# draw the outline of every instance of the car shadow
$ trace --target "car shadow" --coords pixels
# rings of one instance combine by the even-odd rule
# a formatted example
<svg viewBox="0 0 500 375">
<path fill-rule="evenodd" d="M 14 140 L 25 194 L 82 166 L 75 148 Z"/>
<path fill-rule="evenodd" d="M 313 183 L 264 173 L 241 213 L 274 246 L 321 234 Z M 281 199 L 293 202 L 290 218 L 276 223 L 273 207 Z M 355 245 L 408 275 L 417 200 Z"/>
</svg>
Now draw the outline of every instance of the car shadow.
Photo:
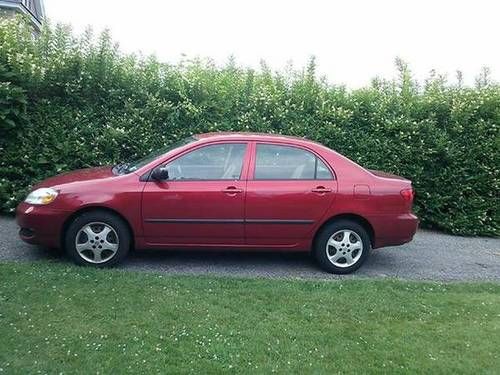
<svg viewBox="0 0 500 375">
<path fill-rule="evenodd" d="M 224 273 L 231 273 L 246 270 L 252 271 L 257 273 L 261 270 L 266 271 L 273 269 L 287 271 L 302 269 L 314 270 L 321 272 L 311 255 L 307 252 L 278 252 L 273 250 L 263 251 L 203 250 L 133 250 L 127 256 L 116 268 L 136 268 L 145 270 L 158 271 L 168 270 L 174 273 L 198 272 L 203 270 Z M 27 249 L 24 259 L 29 260 L 40 260 L 68 262 L 72 260 L 61 250 L 36 246 L 26 245 Z"/>
<path fill-rule="evenodd" d="M 394 252 L 379 249 L 372 252 L 364 265 L 355 273 L 348 275 L 333 275 L 322 270 L 309 252 L 281 252 L 273 250 L 265 251 L 197 250 L 134 250 L 115 268 L 165 273 L 177 275 L 187 274 L 192 275 L 212 275 L 252 277 L 291 278 L 311 278 L 328 279 L 370 277 L 398 277 L 398 257 Z M 72 261 L 61 250 L 34 247 L 29 258 L 33 260 L 43 260 L 67 263 Z"/>
<path fill-rule="evenodd" d="M 246 273 L 265 276 L 278 273 L 290 273 L 308 270 L 322 273 L 308 252 L 246 251 L 216 250 L 191 251 L 181 250 L 137 250 L 130 253 L 123 263 L 127 267 L 144 269 L 172 271 L 174 273 L 218 273 L 225 274 Z"/>
<path fill-rule="evenodd" d="M 274 250 L 264 251 L 233 251 L 225 250 L 216 251 L 212 250 L 200 251 L 172 250 L 141 250 L 132 252 L 123 262 L 123 268 L 145 271 L 162 272 L 173 274 L 220 275 L 225 276 L 248 277 L 327 279 L 341 279 L 402 277 L 398 265 L 401 261 L 401 255 L 386 248 L 374 250 L 360 269 L 350 275 L 339 275 L 328 273 L 321 268 L 309 252 L 278 252 Z"/>
</svg>

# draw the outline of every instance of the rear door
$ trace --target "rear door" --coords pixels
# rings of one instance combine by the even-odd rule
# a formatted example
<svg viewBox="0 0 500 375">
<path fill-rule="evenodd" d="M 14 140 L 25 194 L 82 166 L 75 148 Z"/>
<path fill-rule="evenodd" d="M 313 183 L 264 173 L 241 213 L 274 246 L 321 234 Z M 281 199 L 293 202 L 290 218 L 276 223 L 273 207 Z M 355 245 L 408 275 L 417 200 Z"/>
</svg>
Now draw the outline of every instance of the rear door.
<svg viewBox="0 0 500 375">
<path fill-rule="evenodd" d="M 337 186 L 333 173 L 323 160 L 310 150 L 294 145 L 255 142 L 254 150 L 249 171 L 249 179 L 247 183 L 245 230 L 248 244 L 252 245 L 287 246 L 292 246 L 301 240 L 310 236 L 313 228 L 323 216 L 333 201 Z"/>
<path fill-rule="evenodd" d="M 227 142 L 201 146 L 185 153 L 165 165 L 169 174 L 168 181 L 148 181 L 143 192 L 142 210 L 143 226 L 147 242 L 151 244 L 166 245 L 178 244 L 183 245 L 218 244 L 235 245 L 244 243 L 244 214 L 245 182 L 243 176 L 245 172 L 245 161 L 247 157 L 247 142 Z"/>
</svg>

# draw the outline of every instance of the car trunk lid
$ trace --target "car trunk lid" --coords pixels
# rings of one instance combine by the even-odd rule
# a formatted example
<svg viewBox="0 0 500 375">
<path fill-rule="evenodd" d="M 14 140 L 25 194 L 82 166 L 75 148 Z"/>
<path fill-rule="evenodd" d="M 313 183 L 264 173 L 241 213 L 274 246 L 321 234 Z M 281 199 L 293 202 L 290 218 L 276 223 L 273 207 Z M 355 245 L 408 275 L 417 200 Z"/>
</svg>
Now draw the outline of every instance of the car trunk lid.
<svg viewBox="0 0 500 375">
<path fill-rule="evenodd" d="M 378 177 L 392 179 L 405 181 L 409 181 L 408 179 L 404 178 L 404 177 L 389 173 L 383 171 L 377 170 L 368 169 L 369 172 Z"/>
</svg>

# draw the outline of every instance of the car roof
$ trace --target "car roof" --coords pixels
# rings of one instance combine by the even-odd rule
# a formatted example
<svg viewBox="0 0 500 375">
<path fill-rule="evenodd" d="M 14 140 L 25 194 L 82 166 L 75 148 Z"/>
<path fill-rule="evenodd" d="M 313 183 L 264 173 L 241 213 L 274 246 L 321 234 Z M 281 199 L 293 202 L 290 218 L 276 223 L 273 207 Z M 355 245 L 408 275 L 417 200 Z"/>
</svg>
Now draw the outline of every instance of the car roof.
<svg viewBox="0 0 500 375">
<path fill-rule="evenodd" d="M 291 136 L 286 135 L 265 133 L 253 132 L 214 132 L 210 133 L 195 134 L 194 137 L 200 140 L 233 140 L 238 139 L 251 140 L 274 141 L 297 141 L 305 143 L 310 143 L 323 146 L 319 143 L 308 139 L 303 137 Z"/>
</svg>

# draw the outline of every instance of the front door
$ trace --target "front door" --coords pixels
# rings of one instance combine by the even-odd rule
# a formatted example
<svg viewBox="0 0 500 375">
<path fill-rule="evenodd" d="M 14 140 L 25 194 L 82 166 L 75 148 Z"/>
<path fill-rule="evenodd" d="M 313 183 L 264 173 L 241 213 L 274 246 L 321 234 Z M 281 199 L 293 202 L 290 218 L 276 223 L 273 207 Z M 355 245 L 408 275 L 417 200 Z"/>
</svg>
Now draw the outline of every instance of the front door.
<svg viewBox="0 0 500 375">
<path fill-rule="evenodd" d="M 311 231 L 326 212 L 333 201 L 337 186 L 331 171 L 321 159 L 310 151 L 295 146 L 275 144 L 257 143 L 247 185 L 246 206 L 246 229 L 247 243 L 251 245 L 272 246 L 288 246 L 292 247 L 311 235 Z"/>
<path fill-rule="evenodd" d="M 244 244 L 244 216 L 245 182 L 242 177 L 247 144 L 241 143 L 219 143 L 202 146 L 183 154 L 165 165 L 170 177 L 163 182 L 153 181 L 147 182 L 143 192 L 142 211 L 144 233 L 148 244 L 167 245 L 216 245 L 220 244 L 235 245 Z"/>
</svg>

